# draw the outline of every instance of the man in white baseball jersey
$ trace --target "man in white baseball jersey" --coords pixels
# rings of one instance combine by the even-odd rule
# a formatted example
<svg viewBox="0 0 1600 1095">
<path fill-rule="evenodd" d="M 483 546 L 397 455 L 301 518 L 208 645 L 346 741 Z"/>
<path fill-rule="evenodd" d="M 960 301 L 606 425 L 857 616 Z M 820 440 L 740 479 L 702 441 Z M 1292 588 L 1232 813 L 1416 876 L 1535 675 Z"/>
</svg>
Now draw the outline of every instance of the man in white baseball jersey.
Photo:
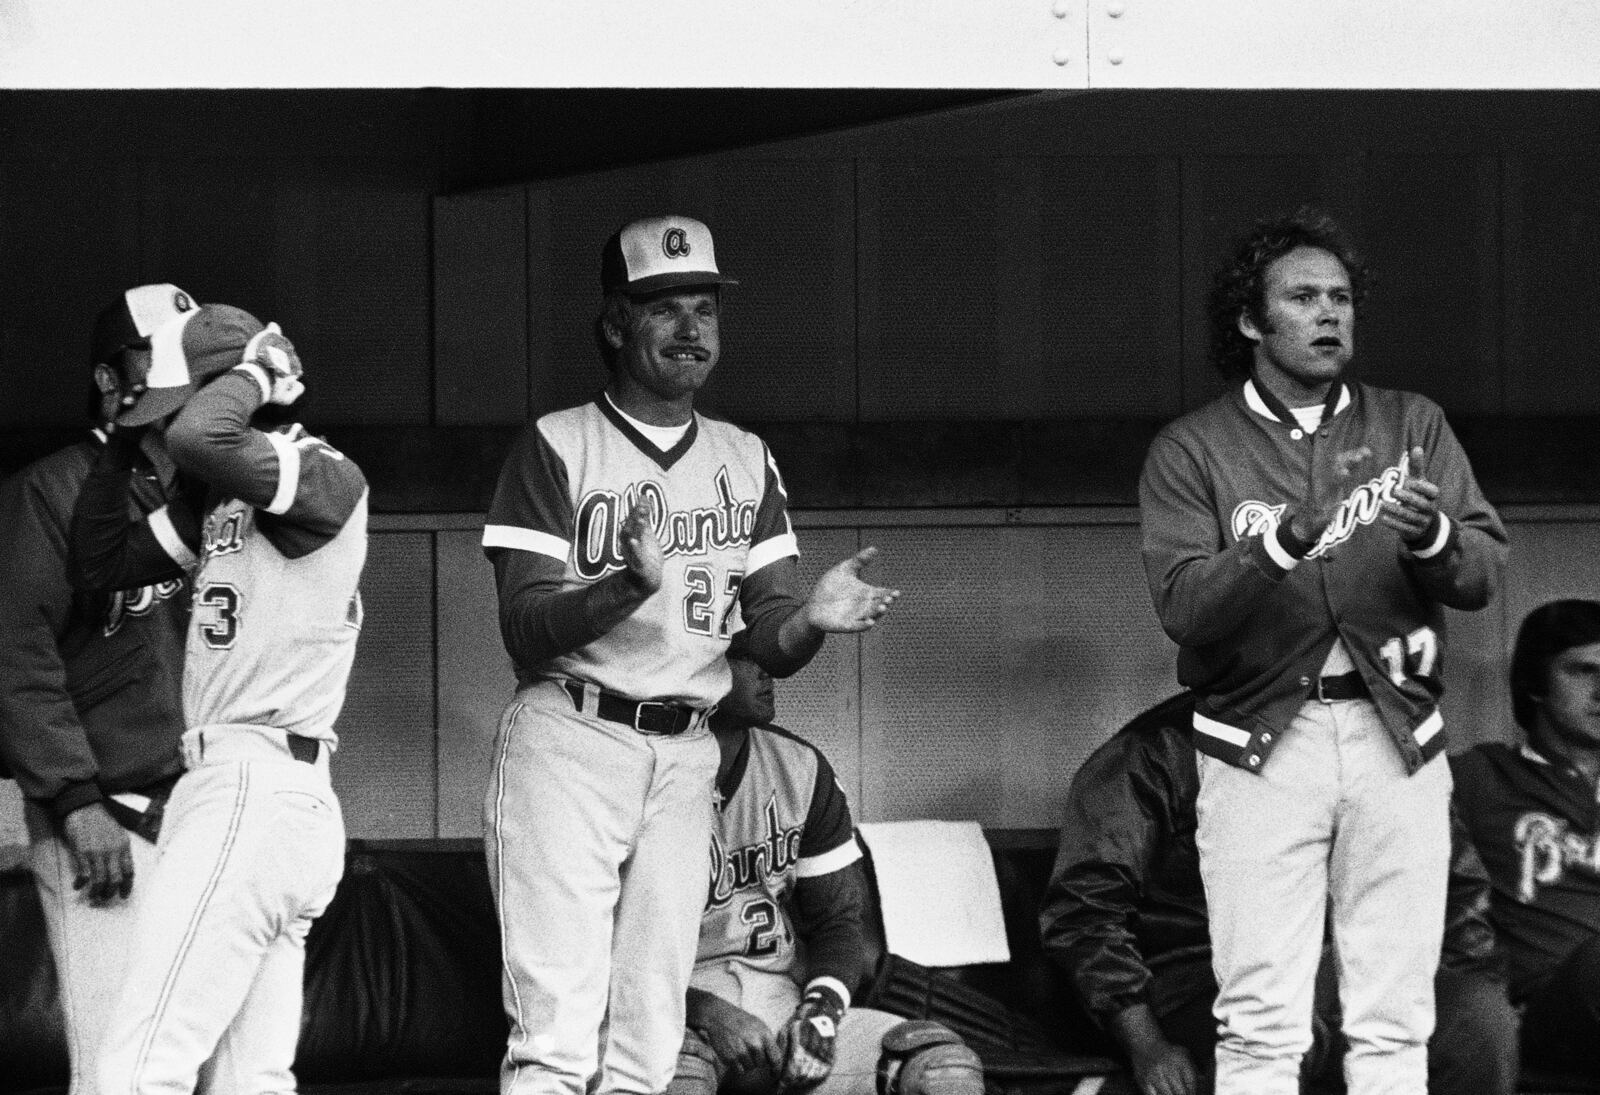
<svg viewBox="0 0 1600 1095">
<path fill-rule="evenodd" d="M 871 969 L 866 931 L 870 889 L 847 798 L 827 758 L 813 745 L 774 725 L 773 681 L 749 660 L 740 634 L 729 650 L 734 687 L 710 720 L 720 751 L 717 824 L 711 845 L 709 890 L 688 997 L 687 1028 L 676 1074 L 667 1095 L 771 1095 L 782 1090 L 828 1095 L 982 1095 L 984 1074 L 979 1059 L 954 1031 L 936 1022 L 907 1019 L 875 1007 L 851 1005 Z"/>
<path fill-rule="evenodd" d="M 358 583 L 366 551 L 367 487 L 359 467 L 283 417 L 302 391 L 299 358 L 282 334 L 236 308 L 210 304 L 155 331 L 147 387 L 119 418 L 116 439 L 85 483 L 74 518 L 69 567 L 84 588 L 120 588 L 193 570 L 194 601 L 183 672 L 185 770 L 169 802 L 130 970 L 99 1060 L 102 1087 L 131 1095 L 192 1091 L 207 1057 L 210 1092 L 291 1092 L 300 1018 L 305 934 L 326 905 L 342 873 L 344 833 L 340 807 L 329 782 L 328 762 L 362 619 Z M 128 440 L 139 428 L 173 415 L 165 435 L 173 460 L 194 491 L 138 521 L 128 518 Z"/>
<path fill-rule="evenodd" d="M 671 1078 L 682 1038 L 685 996 L 704 898 L 703 863 L 711 833 L 717 750 L 704 722 L 730 684 L 724 650 L 739 618 L 750 629 L 752 657 L 777 676 L 795 672 L 815 654 L 827 632 L 865 631 L 885 613 L 898 592 L 868 585 L 859 576 L 874 554 L 870 548 L 828 570 L 807 599 L 796 595 L 796 546 L 776 465 L 759 437 L 694 410 L 695 396 L 719 361 L 722 288 L 733 283 L 717 267 L 710 231 L 696 219 L 664 215 L 632 222 L 611 237 L 602 254 L 603 309 L 595 333 L 610 375 L 604 392 L 585 404 L 546 415 L 527 427 L 507 457 L 486 523 L 483 546 L 496 571 L 501 629 L 521 686 L 500 724 L 485 805 L 486 851 L 503 934 L 504 998 L 511 1028 L 500 1084 L 505 1095 L 659 1094 Z"/>
</svg>

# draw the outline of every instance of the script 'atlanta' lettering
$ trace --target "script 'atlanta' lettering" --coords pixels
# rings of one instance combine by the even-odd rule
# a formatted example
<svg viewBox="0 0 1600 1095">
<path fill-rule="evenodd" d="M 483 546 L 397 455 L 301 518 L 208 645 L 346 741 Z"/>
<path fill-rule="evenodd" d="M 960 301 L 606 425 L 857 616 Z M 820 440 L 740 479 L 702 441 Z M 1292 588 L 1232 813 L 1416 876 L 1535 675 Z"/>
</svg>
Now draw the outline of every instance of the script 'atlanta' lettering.
<svg viewBox="0 0 1600 1095">
<path fill-rule="evenodd" d="M 757 501 L 736 499 L 726 466 L 713 476 L 717 500 L 714 506 L 672 512 L 661 486 L 652 480 L 634 484 L 621 493 L 595 489 L 584 496 L 577 506 L 574 542 L 575 568 L 582 579 L 593 580 L 626 566 L 621 545 L 621 525 L 637 499 L 642 498 L 650 504 L 653 525 L 666 555 L 703 555 L 714 549 L 723 549 L 751 542 L 757 513 Z"/>
<path fill-rule="evenodd" d="M 249 525 L 250 509 L 241 507 L 225 512 L 217 511 L 208 517 L 202 533 L 202 556 L 207 559 L 240 551 L 243 547 L 245 536 L 250 530 Z"/>
<path fill-rule="evenodd" d="M 1525 903 L 1533 901 L 1539 886 L 1559 882 L 1568 867 L 1574 867 L 1592 874 L 1600 874 L 1600 840 L 1595 835 L 1573 832 L 1567 821 L 1538 812 L 1531 812 L 1521 816 L 1514 825 L 1513 836 L 1521 858 L 1518 892 L 1519 900 Z"/>
<path fill-rule="evenodd" d="M 1307 555 L 1311 559 L 1350 538 L 1359 526 L 1372 524 L 1379 516 L 1383 502 L 1394 500 L 1396 490 L 1405 483 L 1409 469 L 1409 453 L 1405 453 L 1397 464 L 1386 469 L 1377 476 L 1355 488 L 1340 505 L 1334 517 Z M 1245 500 L 1236 506 L 1231 517 L 1231 525 L 1236 541 L 1249 536 L 1274 534 L 1286 508 L 1285 504 L 1272 505 L 1256 500 Z"/>
<path fill-rule="evenodd" d="M 762 887 L 766 879 L 784 874 L 799 859 L 799 849 L 804 825 L 784 829 L 780 823 L 776 798 L 773 793 L 764 810 L 766 835 L 757 843 L 729 851 L 724 848 L 719 834 L 713 833 L 710 852 L 710 890 L 708 906 L 714 909 L 725 907 L 737 893 L 743 890 Z"/>
</svg>

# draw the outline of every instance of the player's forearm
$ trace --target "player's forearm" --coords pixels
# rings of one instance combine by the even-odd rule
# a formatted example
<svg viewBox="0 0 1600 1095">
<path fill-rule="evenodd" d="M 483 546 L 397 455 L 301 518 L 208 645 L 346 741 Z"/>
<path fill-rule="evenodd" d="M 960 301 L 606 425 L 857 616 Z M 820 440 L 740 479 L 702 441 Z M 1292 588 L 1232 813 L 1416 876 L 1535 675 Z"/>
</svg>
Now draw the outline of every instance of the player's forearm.
<svg viewBox="0 0 1600 1095">
<path fill-rule="evenodd" d="M 266 434 L 249 426 L 251 417 L 266 399 L 256 370 L 235 369 L 206 384 L 191 397 L 167 429 L 166 443 L 174 461 L 182 471 L 213 486 L 219 492 L 263 509 L 270 505 L 280 488 L 280 459 L 276 448 Z"/>
<path fill-rule="evenodd" d="M 1441 605 L 1463 611 L 1475 611 L 1486 607 L 1501 587 L 1507 555 L 1507 545 L 1503 530 L 1496 525 L 1492 528 L 1473 527 L 1451 520 L 1449 536 L 1443 548 L 1430 558 L 1412 560 L 1412 572 L 1427 595 Z"/>
<path fill-rule="evenodd" d="M 107 445 L 83 483 L 74 510 L 67 546 L 66 573 L 74 589 L 97 591 L 129 589 L 183 575 L 185 563 L 193 560 L 193 548 L 198 542 L 198 520 L 182 505 L 167 505 L 136 521 L 131 513 L 130 480 L 132 473 L 132 447 L 124 444 Z"/>
<path fill-rule="evenodd" d="M 766 672 L 777 679 L 787 677 L 804 667 L 821 648 L 826 634 L 808 623 L 805 616 L 803 600 L 795 592 L 797 566 L 792 558 L 777 561 L 748 576 L 740 589 L 741 607 L 747 625 L 750 656 Z"/>
<path fill-rule="evenodd" d="M 561 590 L 559 579 L 546 578 L 502 595 L 501 625 L 507 648 L 518 665 L 531 668 L 580 648 L 600 638 L 634 613 L 648 597 L 624 570 L 585 587 Z"/>
<path fill-rule="evenodd" d="M 831 978 L 845 988 L 847 1001 L 857 990 L 868 972 L 868 952 L 863 925 L 867 900 L 867 885 L 858 863 L 828 874 L 798 879 L 794 890 L 796 910 L 806 948 L 806 978 L 808 983 L 819 978 Z"/>
</svg>

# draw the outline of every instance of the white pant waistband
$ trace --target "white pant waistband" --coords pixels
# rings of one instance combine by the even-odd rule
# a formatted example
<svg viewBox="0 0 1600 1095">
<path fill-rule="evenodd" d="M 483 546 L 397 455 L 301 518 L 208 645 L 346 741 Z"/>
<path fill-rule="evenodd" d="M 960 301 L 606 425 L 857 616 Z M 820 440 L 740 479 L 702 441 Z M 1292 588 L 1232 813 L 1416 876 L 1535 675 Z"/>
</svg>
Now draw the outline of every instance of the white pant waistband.
<svg viewBox="0 0 1600 1095">
<path fill-rule="evenodd" d="M 249 725 L 207 727 L 186 732 L 182 740 L 182 750 L 185 767 L 191 769 L 207 764 L 264 760 L 301 763 L 327 773 L 331 742 L 292 735 L 280 728 Z M 301 759 L 310 756 L 310 746 L 310 742 L 316 746 L 314 759 Z M 297 748 L 292 751 L 290 741 L 291 736 L 298 738 Z"/>
</svg>

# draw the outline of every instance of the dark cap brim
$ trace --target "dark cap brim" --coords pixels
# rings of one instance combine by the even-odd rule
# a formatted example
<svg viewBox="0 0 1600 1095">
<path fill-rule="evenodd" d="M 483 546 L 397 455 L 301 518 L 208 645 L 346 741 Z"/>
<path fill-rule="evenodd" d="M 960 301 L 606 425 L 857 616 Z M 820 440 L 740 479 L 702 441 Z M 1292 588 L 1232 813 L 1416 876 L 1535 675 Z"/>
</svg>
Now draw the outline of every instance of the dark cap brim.
<svg viewBox="0 0 1600 1095">
<path fill-rule="evenodd" d="M 668 289 L 704 286 L 735 286 L 739 284 L 737 280 L 723 275 L 687 271 L 656 275 L 635 281 L 613 285 L 611 289 L 623 292 L 631 296 L 640 296 Z"/>
<path fill-rule="evenodd" d="M 150 424 L 180 409 L 198 389 L 198 385 L 192 383 L 176 388 L 147 389 L 133 406 L 116 416 L 115 421 L 118 426 L 136 427 Z"/>
</svg>

